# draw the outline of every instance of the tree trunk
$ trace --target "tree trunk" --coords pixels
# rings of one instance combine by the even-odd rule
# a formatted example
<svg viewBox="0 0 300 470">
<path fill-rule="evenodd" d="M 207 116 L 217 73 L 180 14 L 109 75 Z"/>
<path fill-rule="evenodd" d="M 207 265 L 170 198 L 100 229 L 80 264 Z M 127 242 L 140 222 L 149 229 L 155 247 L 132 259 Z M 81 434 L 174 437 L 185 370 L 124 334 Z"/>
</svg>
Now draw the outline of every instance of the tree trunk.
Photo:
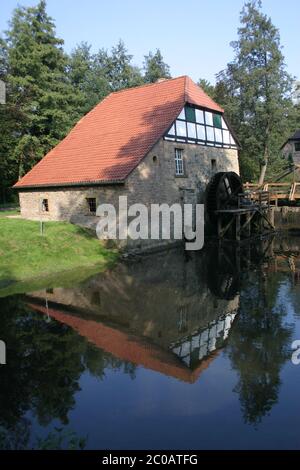
<svg viewBox="0 0 300 470">
<path fill-rule="evenodd" d="M 268 163 L 269 159 L 269 150 L 268 145 L 269 137 L 269 133 L 270 127 L 268 122 L 267 127 L 265 133 L 265 137 L 264 156 L 264 162 L 262 166 L 261 167 L 259 181 L 259 185 L 263 185 L 267 168 Z"/>
<path fill-rule="evenodd" d="M 264 160 L 264 164 L 262 165 L 259 179 L 258 183 L 259 185 L 263 185 L 266 172 L 267 168 L 267 163 L 268 163 L 266 159 Z"/>
</svg>

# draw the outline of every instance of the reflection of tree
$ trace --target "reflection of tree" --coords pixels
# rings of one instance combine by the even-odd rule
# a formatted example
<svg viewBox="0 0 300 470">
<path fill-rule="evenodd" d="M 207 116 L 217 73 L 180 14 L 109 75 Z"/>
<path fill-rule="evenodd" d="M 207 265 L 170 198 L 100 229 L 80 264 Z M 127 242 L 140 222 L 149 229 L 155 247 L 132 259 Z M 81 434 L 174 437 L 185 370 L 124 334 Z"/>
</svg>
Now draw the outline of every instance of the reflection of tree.
<svg viewBox="0 0 300 470">
<path fill-rule="evenodd" d="M 55 418 L 60 420 L 65 426 L 68 422 L 68 414 L 75 404 L 74 394 L 80 389 L 78 380 L 86 367 L 95 376 L 102 378 L 106 368 L 118 369 L 123 368 L 124 372 L 134 376 L 134 366 L 115 360 L 112 356 L 93 346 L 69 327 L 53 320 L 47 322 L 45 317 L 31 311 L 25 306 L 21 297 L 14 297 L 0 299 L 1 325 L 1 339 L 5 341 L 7 349 L 7 364 L 1 368 L 0 409 L 0 447 L 25 448 L 30 434 L 30 421 L 23 418 L 29 409 L 36 415 L 40 424 L 46 426 Z M 6 437 L 3 442 L 4 433 Z"/>
<path fill-rule="evenodd" d="M 258 424 L 277 402 L 280 383 L 280 370 L 284 363 L 288 360 L 290 355 L 288 349 L 290 345 L 291 327 L 284 322 L 285 313 L 281 307 L 276 306 L 280 278 L 276 276 L 266 278 L 263 273 L 255 274 L 244 279 L 240 299 L 240 313 L 238 322 L 231 335 L 229 347 L 229 355 L 234 369 L 238 371 L 239 381 L 234 390 L 239 393 L 240 400 L 245 421 L 249 423 Z"/>
</svg>

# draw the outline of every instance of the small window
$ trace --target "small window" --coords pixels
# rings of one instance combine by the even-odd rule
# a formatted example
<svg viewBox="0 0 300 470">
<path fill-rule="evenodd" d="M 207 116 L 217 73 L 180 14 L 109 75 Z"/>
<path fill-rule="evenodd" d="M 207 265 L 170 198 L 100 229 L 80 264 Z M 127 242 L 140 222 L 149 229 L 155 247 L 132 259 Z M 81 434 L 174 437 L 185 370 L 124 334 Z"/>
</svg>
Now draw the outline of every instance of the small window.
<svg viewBox="0 0 300 470">
<path fill-rule="evenodd" d="M 204 112 L 201 110 L 196 109 L 196 122 L 202 124 L 204 124 Z"/>
<path fill-rule="evenodd" d="M 216 161 L 217 160 L 213 159 L 211 161 L 211 167 L 214 172 L 216 169 Z"/>
<path fill-rule="evenodd" d="M 188 106 L 185 107 L 186 120 L 190 122 L 196 122 L 195 109 L 195 108 Z"/>
<path fill-rule="evenodd" d="M 153 163 L 157 163 L 157 156 L 154 155 L 153 158 Z"/>
<path fill-rule="evenodd" d="M 96 198 L 87 198 L 88 208 L 89 206 L 89 212 L 93 214 L 97 213 L 96 212 Z"/>
<path fill-rule="evenodd" d="M 175 172 L 176 176 L 180 176 L 184 175 L 183 156 L 183 150 L 181 149 L 175 149 Z"/>
<path fill-rule="evenodd" d="M 213 114 L 210 112 L 205 111 L 205 117 L 206 125 L 214 126 L 213 125 Z"/>
<path fill-rule="evenodd" d="M 216 142 L 221 142 L 221 144 L 223 140 L 222 137 L 222 131 L 221 129 L 215 128 L 215 138 Z"/>
<path fill-rule="evenodd" d="M 295 147 L 295 151 L 297 152 L 300 152 L 300 142 L 295 142 L 294 147 Z"/>
<path fill-rule="evenodd" d="M 178 117 L 178 119 L 181 119 L 185 120 L 185 110 L 184 107 Z"/>
<path fill-rule="evenodd" d="M 206 130 L 207 136 L 207 140 L 213 142 L 215 141 L 214 129 L 211 127 L 207 127 Z"/>
<path fill-rule="evenodd" d="M 222 120 L 221 115 L 217 114 L 213 114 L 213 121 L 214 127 L 221 129 L 222 127 Z"/>
<path fill-rule="evenodd" d="M 205 127 L 204 125 L 198 125 L 197 123 L 197 136 L 199 140 L 201 140 L 205 141 L 206 140 L 206 136 Z"/>
<path fill-rule="evenodd" d="M 187 123 L 187 125 L 188 137 L 196 139 L 196 125 L 192 123 Z"/>
<path fill-rule="evenodd" d="M 175 135 L 175 124 L 173 124 L 169 130 L 168 133 L 170 135 Z"/>
<path fill-rule="evenodd" d="M 48 199 L 43 199 L 42 202 L 42 211 L 45 212 L 49 212 L 49 208 Z"/>
<path fill-rule="evenodd" d="M 177 135 L 181 137 L 186 137 L 187 135 L 186 126 L 186 122 L 184 121 L 180 121 L 178 120 L 177 119 L 176 124 Z"/>
</svg>

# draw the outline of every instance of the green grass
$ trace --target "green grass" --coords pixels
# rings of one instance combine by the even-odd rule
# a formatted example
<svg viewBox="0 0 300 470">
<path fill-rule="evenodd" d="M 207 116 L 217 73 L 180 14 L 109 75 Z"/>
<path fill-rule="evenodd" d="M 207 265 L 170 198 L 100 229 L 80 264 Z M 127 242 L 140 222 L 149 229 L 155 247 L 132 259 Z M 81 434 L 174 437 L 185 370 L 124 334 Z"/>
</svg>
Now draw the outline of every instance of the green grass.
<svg viewBox="0 0 300 470">
<path fill-rule="evenodd" d="M 14 214 L 14 210 L 7 212 L 0 212 L 0 294 L 9 287 L 16 283 L 40 285 L 50 279 L 54 280 L 68 273 L 67 278 L 75 279 L 82 278 L 83 272 L 90 271 L 94 272 L 100 271 L 112 264 L 118 256 L 116 251 L 106 249 L 91 231 L 79 227 L 65 222 L 45 222 L 44 227 L 44 235 L 40 235 L 40 223 L 21 219 L 10 219 L 5 216 Z"/>
</svg>

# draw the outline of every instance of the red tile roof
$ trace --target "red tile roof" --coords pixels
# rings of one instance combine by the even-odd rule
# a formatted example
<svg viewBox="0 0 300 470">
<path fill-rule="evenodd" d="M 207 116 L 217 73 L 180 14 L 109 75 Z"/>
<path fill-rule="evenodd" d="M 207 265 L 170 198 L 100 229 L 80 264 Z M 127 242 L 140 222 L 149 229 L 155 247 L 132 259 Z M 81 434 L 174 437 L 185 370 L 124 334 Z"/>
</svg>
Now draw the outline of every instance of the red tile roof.
<svg viewBox="0 0 300 470">
<path fill-rule="evenodd" d="M 14 187 L 61 186 L 70 184 L 105 183 L 124 181 L 129 174 L 139 163 L 169 128 L 182 109 L 186 102 L 220 112 L 224 111 L 187 76 L 177 78 L 111 93 L 76 124 L 69 134 L 20 180 Z"/>
</svg>

